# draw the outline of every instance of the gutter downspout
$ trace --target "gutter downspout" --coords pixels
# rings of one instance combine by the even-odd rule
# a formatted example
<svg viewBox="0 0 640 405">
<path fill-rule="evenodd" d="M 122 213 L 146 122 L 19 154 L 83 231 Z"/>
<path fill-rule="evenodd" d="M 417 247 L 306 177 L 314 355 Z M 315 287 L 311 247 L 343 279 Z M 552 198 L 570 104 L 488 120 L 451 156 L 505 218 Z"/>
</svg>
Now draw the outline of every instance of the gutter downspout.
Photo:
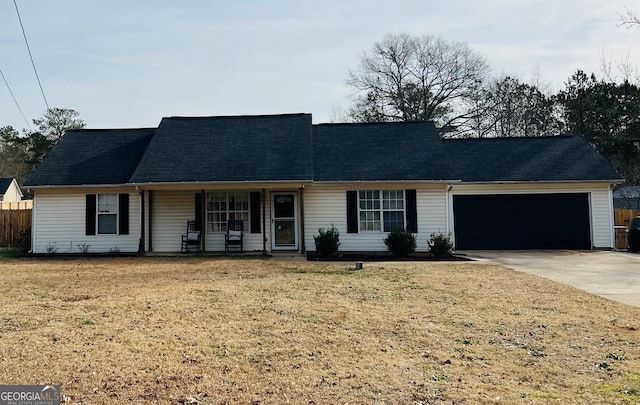
<svg viewBox="0 0 640 405">
<path fill-rule="evenodd" d="M 36 220 L 37 216 L 37 195 L 36 190 L 33 190 L 33 198 L 31 218 L 31 248 L 30 252 L 32 255 L 36 253 L 35 249 L 36 243 L 36 230 L 37 224 Z"/>
<path fill-rule="evenodd" d="M 616 236 L 614 216 L 615 216 L 613 204 L 612 205 L 613 199 L 613 184 L 610 184 L 608 192 L 608 203 L 609 207 L 610 225 L 610 242 L 611 250 L 617 250 L 616 241 Z M 593 234 L 593 225 L 591 225 L 592 229 Z M 596 243 L 591 243 L 594 245 Z"/>
</svg>

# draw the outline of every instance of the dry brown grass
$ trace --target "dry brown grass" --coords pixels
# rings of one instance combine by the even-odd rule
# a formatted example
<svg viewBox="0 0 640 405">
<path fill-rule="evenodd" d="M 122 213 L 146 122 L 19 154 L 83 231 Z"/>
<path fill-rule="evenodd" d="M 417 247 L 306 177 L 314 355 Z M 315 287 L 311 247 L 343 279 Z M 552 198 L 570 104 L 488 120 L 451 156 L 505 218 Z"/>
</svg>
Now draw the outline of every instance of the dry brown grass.
<svg viewBox="0 0 640 405">
<path fill-rule="evenodd" d="M 183 258 L 124 258 L 81 260 L 0 260 L 0 382 L 7 384 L 62 384 L 62 394 L 72 403 L 96 404 L 107 403 L 252 403 L 259 404 L 398 403 L 640 403 L 640 309 L 619 304 L 533 276 L 493 266 L 465 263 L 366 264 L 364 270 L 352 271 L 348 265 L 268 261 Z"/>
</svg>

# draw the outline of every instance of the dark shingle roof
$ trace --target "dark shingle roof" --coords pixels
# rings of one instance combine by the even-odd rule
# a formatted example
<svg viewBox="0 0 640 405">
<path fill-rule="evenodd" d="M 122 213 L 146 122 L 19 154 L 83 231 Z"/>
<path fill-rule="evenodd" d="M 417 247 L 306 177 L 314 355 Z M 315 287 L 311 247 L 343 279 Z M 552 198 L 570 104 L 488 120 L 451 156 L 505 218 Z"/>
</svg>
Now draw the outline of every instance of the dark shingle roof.
<svg viewBox="0 0 640 405">
<path fill-rule="evenodd" d="M 13 180 L 13 178 L 4 178 L 0 177 L 0 194 L 4 194 L 7 190 L 8 188 L 11 184 Z"/>
<path fill-rule="evenodd" d="M 164 118 L 157 129 L 140 129 L 70 130 L 61 140 L 27 181 L 24 186 L 62 186 L 140 183 L 321 181 L 334 182 L 375 181 L 462 181 L 466 182 L 593 181 L 620 181 L 620 176 L 602 156 L 583 138 L 575 135 L 533 138 L 501 138 L 448 140 L 442 141 L 432 122 L 312 125 L 310 114 L 275 115 L 220 117 L 180 117 Z"/>
<path fill-rule="evenodd" d="M 450 165 L 439 135 L 432 122 L 345 124 L 322 124 L 313 126 L 314 150 L 314 181 L 384 181 L 399 180 L 403 181 L 456 179 L 451 174 Z"/>
<path fill-rule="evenodd" d="M 175 117 L 163 119 L 131 180 L 135 183 L 160 182 L 259 181 L 282 181 L 311 180 L 313 167 L 310 114 L 216 117 Z"/>
<path fill-rule="evenodd" d="M 620 180 L 621 176 L 611 166 L 583 137 L 575 135 L 564 135 L 562 136 L 510 138 L 462 139 L 445 140 L 444 145 L 450 157 L 457 176 L 464 182 L 507 181 L 577 181 Z"/>
<path fill-rule="evenodd" d="M 27 186 L 66 185 L 74 185 L 127 184 L 156 129 L 79 129 L 68 131 L 24 184 Z"/>
</svg>

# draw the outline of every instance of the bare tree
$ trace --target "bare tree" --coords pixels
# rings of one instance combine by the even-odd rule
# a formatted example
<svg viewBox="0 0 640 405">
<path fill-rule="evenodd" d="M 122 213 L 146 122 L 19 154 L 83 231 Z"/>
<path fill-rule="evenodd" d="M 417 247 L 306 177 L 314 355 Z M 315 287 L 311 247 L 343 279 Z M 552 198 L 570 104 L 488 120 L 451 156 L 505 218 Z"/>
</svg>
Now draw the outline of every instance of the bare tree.
<svg viewBox="0 0 640 405">
<path fill-rule="evenodd" d="M 629 28 L 631 27 L 640 25 L 640 20 L 636 14 L 628 8 L 625 8 L 625 9 L 624 13 L 620 14 L 619 15 L 619 20 L 620 22 L 618 26 L 623 26 Z"/>
<path fill-rule="evenodd" d="M 605 79 L 611 82 L 623 82 L 625 81 L 636 84 L 640 83 L 640 74 L 637 65 L 633 64 L 631 56 L 628 54 L 620 57 L 615 63 L 606 59 L 604 54 L 601 55 L 601 70 Z"/>
<path fill-rule="evenodd" d="M 486 76 L 489 69 L 485 59 L 471 50 L 466 44 L 428 35 L 416 36 L 405 34 L 388 34 L 360 57 L 359 69 L 349 72 L 347 83 L 356 90 L 355 101 L 349 113 L 353 121 L 395 121 L 432 120 L 445 132 L 453 131 L 467 120 L 472 118 L 473 110 L 468 108 L 468 102 L 473 99 Z"/>
</svg>

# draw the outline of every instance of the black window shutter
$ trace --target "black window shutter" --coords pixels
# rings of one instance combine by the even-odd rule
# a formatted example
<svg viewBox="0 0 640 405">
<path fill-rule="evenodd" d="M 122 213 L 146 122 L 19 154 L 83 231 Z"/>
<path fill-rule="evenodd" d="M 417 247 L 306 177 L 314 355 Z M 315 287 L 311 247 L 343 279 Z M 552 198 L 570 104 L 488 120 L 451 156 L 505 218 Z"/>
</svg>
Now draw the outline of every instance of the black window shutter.
<svg viewBox="0 0 640 405">
<path fill-rule="evenodd" d="M 406 220 L 407 222 L 406 226 L 406 230 L 411 233 L 418 233 L 417 220 L 417 211 L 416 190 L 405 190 L 406 204 Z"/>
<path fill-rule="evenodd" d="M 261 204 L 261 192 L 250 192 L 250 233 L 261 233 L 260 212 Z"/>
<path fill-rule="evenodd" d="M 195 196 L 195 230 L 199 231 L 201 230 L 202 216 L 202 194 L 200 193 L 196 193 Z"/>
<path fill-rule="evenodd" d="M 346 191 L 347 203 L 347 233 L 358 233 L 358 202 L 357 191 Z"/>
<path fill-rule="evenodd" d="M 118 216 L 119 226 L 119 235 L 129 235 L 129 194 L 119 194 Z"/>
<path fill-rule="evenodd" d="M 86 194 L 86 217 L 85 219 L 86 235 L 96 235 L 96 194 Z"/>
</svg>

